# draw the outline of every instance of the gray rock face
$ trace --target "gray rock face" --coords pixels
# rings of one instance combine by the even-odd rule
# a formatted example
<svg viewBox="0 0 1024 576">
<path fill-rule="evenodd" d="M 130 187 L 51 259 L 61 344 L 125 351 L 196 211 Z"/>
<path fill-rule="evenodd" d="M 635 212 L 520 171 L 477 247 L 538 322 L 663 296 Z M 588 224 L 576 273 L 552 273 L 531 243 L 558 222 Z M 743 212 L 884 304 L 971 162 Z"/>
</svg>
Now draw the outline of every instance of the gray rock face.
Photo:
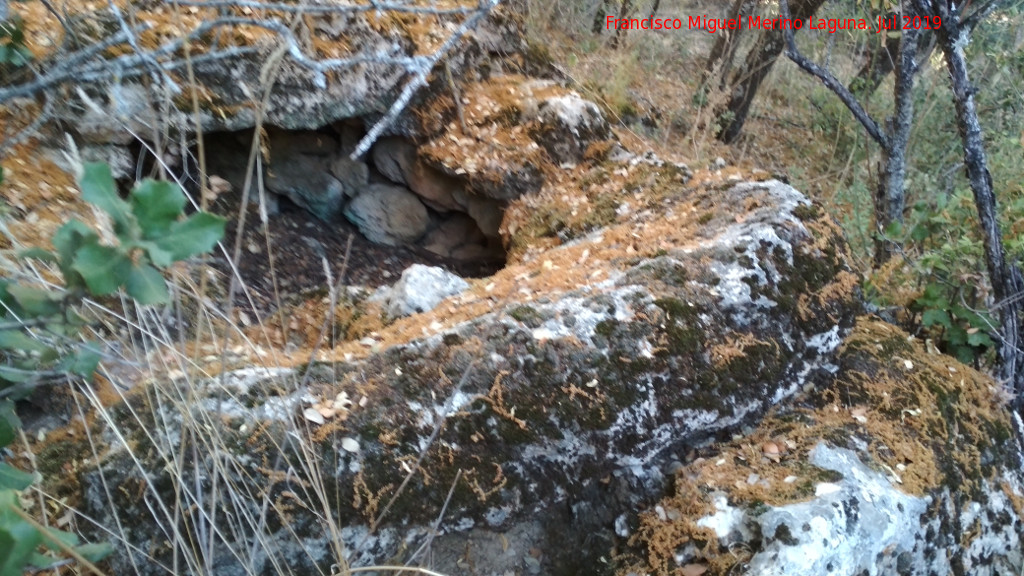
<svg viewBox="0 0 1024 576">
<path fill-rule="evenodd" d="M 409 188 L 418 195 L 430 207 L 440 212 L 445 212 L 454 210 L 465 211 L 465 207 L 456 201 L 456 195 L 462 192 L 464 185 L 459 179 L 448 176 L 421 161 L 417 160 L 407 178 Z"/>
<path fill-rule="evenodd" d="M 254 102 L 259 101 L 266 87 L 263 70 L 278 41 L 239 48 L 232 57 L 216 60 L 198 60 L 195 64 L 195 75 L 204 92 L 217 94 L 213 102 L 205 102 L 194 112 L 188 103 L 163 115 L 164 104 L 173 100 L 177 104 L 176 94 L 161 93 L 158 86 L 133 78 L 120 78 L 93 91 L 90 104 L 86 105 L 73 93 L 68 104 L 57 112 L 61 120 L 75 126 L 84 139 L 92 142 L 125 144 L 131 141 L 130 132 L 147 135 L 156 125 L 167 125 L 172 132 L 191 133 L 195 128 L 194 114 L 198 114 L 204 132 L 235 131 L 253 127 L 255 122 Z M 328 77 L 296 61 L 291 54 L 286 54 L 273 82 L 263 123 L 290 130 L 315 130 L 340 119 L 375 117 L 386 111 L 392 93 L 409 74 L 402 66 L 370 60 L 362 64 L 334 71 Z M 308 32 L 324 42 L 343 42 L 360 50 L 352 56 L 385 54 L 398 57 L 416 53 L 416 47 L 398 26 L 375 26 L 365 17 L 327 13 L 308 15 Z M 456 74 L 475 69 L 492 54 L 515 54 L 523 48 L 519 19 L 496 15 L 483 21 L 478 29 L 469 34 L 461 46 L 462 52 L 451 60 Z M 438 19 L 435 30 L 446 35 L 460 16 L 446 16 Z M 401 119 L 396 127 L 398 132 L 411 131 L 414 123 Z M 113 31 L 119 30 L 115 22 L 104 28 Z"/>
<path fill-rule="evenodd" d="M 534 116 L 533 110 L 528 114 L 526 119 L 534 122 L 533 137 L 548 153 L 557 164 L 575 164 L 582 160 L 587 147 L 592 143 L 610 138 L 612 134 L 609 124 L 604 118 L 596 104 L 573 93 L 566 95 L 548 98 L 539 103 Z"/>
<path fill-rule="evenodd" d="M 463 194 L 455 198 L 465 207 L 466 212 L 471 216 L 485 236 L 489 238 L 496 238 L 500 236 L 499 231 L 504 213 L 503 209 L 499 203 L 493 199 L 482 197 L 472 194 Z"/>
<path fill-rule="evenodd" d="M 415 195 L 405 188 L 383 184 L 371 184 L 361 189 L 359 193 L 347 206 L 344 211 L 345 217 L 359 228 L 360 232 L 373 242 L 392 246 L 413 243 L 426 232 L 430 222 L 427 210 Z"/>
<path fill-rule="evenodd" d="M 403 138 L 397 137 L 386 137 L 378 140 L 374 145 L 371 152 L 374 166 L 385 177 L 397 184 L 407 186 L 409 182 L 407 176 L 411 172 L 416 160 L 416 149 L 412 144 Z"/>
<path fill-rule="evenodd" d="M 460 180 L 444 174 L 430 167 L 418 159 L 415 145 L 402 138 L 390 137 L 379 140 L 372 149 L 372 159 L 377 170 L 390 181 L 407 187 L 421 197 L 422 201 L 433 209 L 443 212 L 454 210 L 465 211 L 465 207 L 456 201 L 455 196 L 462 193 L 464 186 Z"/>
<path fill-rule="evenodd" d="M 334 158 L 330 164 L 330 173 L 341 185 L 345 196 L 350 198 L 356 196 L 362 188 L 368 184 L 369 176 L 369 170 L 365 163 L 343 156 Z"/>
<path fill-rule="evenodd" d="M 290 542 L 252 550 L 251 538 L 226 535 L 211 549 L 219 574 L 268 571 L 273 560 L 297 572 L 319 571 L 339 562 L 324 536 L 333 522 L 350 566 L 377 563 L 424 543 L 452 484 L 456 485 L 431 549 L 437 571 L 458 574 L 467 551 L 484 575 L 511 565 L 540 574 L 601 573 L 612 569 L 605 560 L 635 511 L 665 490 L 665 463 L 714 435 L 753 421 L 831 368 L 835 349 L 859 308 L 852 292 L 841 288 L 845 265 L 837 248 L 842 240 L 821 223 L 798 192 L 778 182 L 740 184 L 695 198 L 680 185 L 665 214 L 689 214 L 692 203 L 709 201 L 742 212 L 696 228 L 686 237 L 678 223 L 668 233 L 653 220 L 618 224 L 500 272 L 489 285 L 464 292 L 426 314 L 395 322 L 394 331 L 411 331 L 412 337 L 351 361 L 309 368 L 309 387 L 297 388 L 298 374 L 273 374 L 239 389 L 223 390 L 217 378 L 198 386 L 210 400 L 193 406 L 201 414 L 214 406 L 224 427 L 217 437 L 228 448 L 200 450 L 200 454 L 223 454 L 241 474 L 227 479 L 234 494 L 248 494 L 217 514 L 221 521 Z M 122 521 L 130 517 L 129 541 L 150 541 L 159 530 L 150 523 L 148 509 L 135 500 L 118 503 Z M 314 455 L 322 486 L 329 486 L 330 518 L 307 512 L 318 508 L 308 465 L 305 455 Z M 123 452 L 112 451 L 102 465 L 118 483 L 131 485 L 136 472 Z M 371 535 L 367 521 L 375 517 L 422 453 L 422 472 L 397 495 L 383 522 Z M 153 463 L 149 490 L 162 501 L 175 501 L 165 490 L 164 465 Z M 128 438 L 161 428 L 145 421 L 133 424 L 126 410 L 116 421 Z M 218 464 L 218 457 L 182 471 L 181 486 L 194 486 L 192 475 Z M 665 247 L 628 258 L 619 243 Z M 178 454 L 180 439 L 160 438 L 145 444 Z M 108 521 L 110 506 L 95 498 L 87 512 Z M 306 426 L 337 426 L 308 443 Z M 81 479 L 87 493 L 100 494 L 94 472 Z M 828 294 L 797 306 L 788 294 Z M 170 402 L 153 420 L 174 421 L 176 410 Z M 276 495 L 287 492 L 305 503 L 292 507 Z M 500 541 L 508 543 L 501 555 L 482 555 Z M 144 560 L 139 572 L 154 575 L 159 569 Z M 739 349 L 724 362 L 720 349 Z"/>
<path fill-rule="evenodd" d="M 430 311 L 446 298 L 459 294 L 469 288 L 469 284 L 460 277 L 440 268 L 416 264 L 403 271 L 400 281 L 391 287 L 385 290 L 378 296 L 384 303 L 386 312 L 393 318 L 397 318 Z"/>
<path fill-rule="evenodd" d="M 456 257 L 462 249 L 475 245 L 483 247 L 487 240 L 474 221 L 468 215 L 461 213 L 456 213 L 447 217 L 424 237 L 421 243 L 426 250 L 444 257 Z"/>
<path fill-rule="evenodd" d="M 811 576 L 819 574 L 866 574 L 871 576 L 996 575 L 1019 572 L 1024 552 L 1019 536 L 1024 527 L 1021 419 L 1008 413 L 989 378 L 944 356 L 927 352 L 924 346 L 897 328 L 864 315 L 844 341 L 838 355 L 836 374 L 790 409 L 771 416 L 743 436 L 717 444 L 714 455 L 679 467 L 675 489 L 645 512 L 635 533 L 636 551 L 629 573 L 693 571 L 715 567 L 721 572 L 779 576 Z M 711 544 L 703 549 L 693 545 L 694 538 Z"/>
<path fill-rule="evenodd" d="M 848 574 L 896 574 L 896 560 L 901 554 L 913 552 L 917 541 L 924 536 L 919 533 L 921 516 L 926 512 L 931 499 L 911 496 L 900 491 L 887 476 L 864 465 L 859 455 L 850 450 L 820 444 L 810 452 L 809 462 L 820 468 L 837 472 L 841 479 L 834 482 L 821 482 L 816 485 L 815 497 L 810 501 L 772 508 L 754 518 L 742 512 L 727 514 L 731 509 L 724 498 L 716 499 L 724 509 L 712 517 L 698 520 L 698 524 L 713 528 L 722 540 L 728 541 L 731 534 L 753 534 L 750 527 L 756 525 L 765 544 L 749 562 L 749 571 L 754 574 L 803 575 L 810 576 L 829 573 Z M 922 567 L 928 563 L 919 556 L 914 563 Z M 949 573 L 948 566 L 939 573 Z M 727 518 L 733 522 L 717 521 Z M 745 541 L 734 539 L 733 544 Z"/>
</svg>

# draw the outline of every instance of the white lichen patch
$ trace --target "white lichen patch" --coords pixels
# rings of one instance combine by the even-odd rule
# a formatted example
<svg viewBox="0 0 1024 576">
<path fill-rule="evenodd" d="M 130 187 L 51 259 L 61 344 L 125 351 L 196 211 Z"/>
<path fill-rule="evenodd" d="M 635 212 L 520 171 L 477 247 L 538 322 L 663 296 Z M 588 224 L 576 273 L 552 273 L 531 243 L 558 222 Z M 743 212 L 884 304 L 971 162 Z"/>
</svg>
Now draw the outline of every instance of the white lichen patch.
<svg viewBox="0 0 1024 576">
<path fill-rule="evenodd" d="M 712 503 L 716 511 L 712 515 L 700 518 L 696 522 L 696 526 L 712 529 L 720 540 L 731 543 L 750 539 L 753 535 L 748 527 L 746 514 L 742 509 L 729 505 L 727 495 L 719 492 L 712 495 Z"/>
<path fill-rule="evenodd" d="M 907 495 L 893 485 L 886 475 L 868 468 L 855 452 L 821 443 L 810 452 L 810 464 L 837 472 L 844 478 L 834 483 L 819 483 L 814 500 L 773 508 L 751 519 L 758 524 L 765 544 L 749 563 L 750 574 L 784 574 L 796 576 L 817 576 L 821 574 L 888 574 L 887 561 L 894 565 L 900 553 L 912 553 L 921 534 L 921 518 L 928 508 L 931 498 Z"/>
<path fill-rule="evenodd" d="M 639 300 L 638 293 L 648 297 L 645 288 L 628 285 L 619 287 L 601 293 L 601 303 L 595 296 L 581 297 L 564 297 L 549 305 L 533 305 L 540 310 L 553 317 L 531 331 L 531 335 L 538 340 L 551 340 L 573 337 L 586 344 L 593 345 L 593 339 L 597 327 L 602 321 L 613 320 L 620 322 L 628 321 L 634 319 L 633 302 Z"/>
</svg>

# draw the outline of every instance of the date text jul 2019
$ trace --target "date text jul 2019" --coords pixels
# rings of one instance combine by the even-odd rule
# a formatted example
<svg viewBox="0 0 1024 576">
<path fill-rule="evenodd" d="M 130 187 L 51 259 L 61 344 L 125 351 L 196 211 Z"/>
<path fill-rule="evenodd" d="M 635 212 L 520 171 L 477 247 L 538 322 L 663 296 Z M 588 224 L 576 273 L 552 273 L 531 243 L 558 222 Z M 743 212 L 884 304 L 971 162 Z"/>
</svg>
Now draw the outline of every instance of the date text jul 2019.
<svg viewBox="0 0 1024 576">
<path fill-rule="evenodd" d="M 744 27 L 754 30 L 792 29 L 799 30 L 805 27 L 812 30 L 820 30 L 832 33 L 842 30 L 863 30 L 881 33 L 906 29 L 935 29 L 941 26 L 941 17 L 913 17 L 894 15 L 879 17 L 874 22 L 863 18 L 833 19 L 822 19 L 810 18 L 806 21 L 798 19 L 788 19 L 780 17 L 766 18 L 759 16 L 738 17 L 733 19 L 713 18 L 703 15 L 683 18 L 656 18 L 652 16 L 641 18 L 619 18 L 608 16 L 604 27 L 608 30 L 699 30 L 714 34 L 719 30 L 734 30 Z"/>
</svg>

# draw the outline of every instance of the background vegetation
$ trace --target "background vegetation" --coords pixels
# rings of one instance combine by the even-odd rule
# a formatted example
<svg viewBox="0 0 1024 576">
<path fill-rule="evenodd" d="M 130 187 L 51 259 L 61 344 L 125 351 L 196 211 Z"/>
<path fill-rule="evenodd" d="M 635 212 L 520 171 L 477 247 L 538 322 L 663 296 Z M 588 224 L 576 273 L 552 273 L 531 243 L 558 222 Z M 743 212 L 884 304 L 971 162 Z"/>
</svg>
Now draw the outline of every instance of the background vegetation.
<svg viewBox="0 0 1024 576">
<path fill-rule="evenodd" d="M 781 56 L 758 94 L 740 140 L 727 147 L 714 137 L 727 119 L 713 116 L 728 94 L 701 86 L 702 72 L 715 36 L 696 31 L 628 32 L 618 48 L 612 45 L 612 33 L 593 34 L 588 16 L 597 10 L 597 0 L 530 1 L 528 27 L 531 42 L 542 45 L 587 96 L 596 100 L 625 128 L 659 146 L 665 152 L 692 158 L 703 166 L 718 156 L 742 166 L 757 167 L 788 177 L 793 185 L 823 204 L 842 225 L 851 247 L 852 262 L 863 275 L 865 292 L 880 311 L 945 352 L 981 366 L 991 366 L 994 324 L 976 212 L 966 176 L 946 68 L 939 50 L 931 50 L 921 68 L 913 94 L 916 114 L 909 139 L 906 225 L 887 232 L 904 246 L 899 258 L 878 271 L 872 267 L 874 241 L 873 193 L 878 180 L 878 149 L 835 94 Z M 1024 259 L 1024 64 L 1021 1 L 1006 2 L 976 28 L 967 49 L 993 179 L 1010 257 Z M 819 32 L 804 29 L 796 36 L 802 52 L 848 84 L 856 77 L 872 49 L 885 40 L 887 35 L 861 31 Z M 816 18 L 875 18 L 888 7 L 884 3 L 846 0 L 824 2 Z M 660 2 L 658 16 L 686 18 L 691 15 L 723 16 L 729 6 L 690 1 Z M 875 119 L 892 115 L 892 73 L 862 104 Z M 757 35 L 743 34 L 735 61 L 742 61 Z M 753 13 L 774 13 L 776 4 L 754 3 Z M 634 14 L 647 15 L 653 3 L 635 2 Z"/>
</svg>

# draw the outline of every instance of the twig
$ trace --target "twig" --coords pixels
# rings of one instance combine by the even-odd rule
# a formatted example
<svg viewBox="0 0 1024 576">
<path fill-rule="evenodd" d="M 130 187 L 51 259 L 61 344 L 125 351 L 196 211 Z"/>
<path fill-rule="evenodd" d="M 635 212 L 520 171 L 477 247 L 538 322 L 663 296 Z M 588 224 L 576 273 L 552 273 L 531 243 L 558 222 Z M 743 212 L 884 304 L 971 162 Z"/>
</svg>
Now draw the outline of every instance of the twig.
<svg viewBox="0 0 1024 576">
<path fill-rule="evenodd" d="M 416 91 L 427 83 L 427 76 L 433 68 L 455 45 L 469 30 L 473 29 L 482 18 L 492 9 L 499 4 L 501 0 L 480 0 L 478 11 L 466 20 L 447 40 L 438 50 L 428 57 L 422 57 L 422 66 L 416 71 L 412 80 L 408 82 L 402 92 L 382 119 L 378 121 L 360 141 L 350 156 L 351 159 L 357 159 L 367 152 L 377 139 L 397 118 L 407 105 Z"/>
<path fill-rule="evenodd" d="M 246 0 L 177 0 L 180 5 L 208 8 L 239 7 L 290 13 L 300 11 L 307 14 L 332 14 L 355 13 L 379 11 L 440 15 L 452 15 L 472 13 L 476 8 L 463 7 L 448 9 L 433 8 L 401 4 L 374 2 L 370 4 L 352 5 L 311 5 L 300 8 L 294 4 L 285 3 L 262 2 Z"/>
<path fill-rule="evenodd" d="M 787 57 L 807 72 L 816 77 L 842 101 L 875 141 L 884 148 L 888 148 L 888 140 L 879 125 L 871 118 L 849 90 L 830 73 L 802 55 L 797 48 L 793 32 L 790 26 L 784 26 L 784 35 L 787 46 L 786 53 Z M 780 0 L 780 9 L 785 22 L 791 19 L 787 0 Z"/>
<path fill-rule="evenodd" d="M 410 556 L 410 560 L 405 565 L 410 566 L 413 561 L 430 546 L 436 536 L 439 532 L 441 523 L 446 513 L 447 508 L 453 496 L 456 487 L 462 475 L 462 468 L 458 469 L 441 509 L 432 526 L 430 532 L 424 541 L 416 551 Z"/>
</svg>

